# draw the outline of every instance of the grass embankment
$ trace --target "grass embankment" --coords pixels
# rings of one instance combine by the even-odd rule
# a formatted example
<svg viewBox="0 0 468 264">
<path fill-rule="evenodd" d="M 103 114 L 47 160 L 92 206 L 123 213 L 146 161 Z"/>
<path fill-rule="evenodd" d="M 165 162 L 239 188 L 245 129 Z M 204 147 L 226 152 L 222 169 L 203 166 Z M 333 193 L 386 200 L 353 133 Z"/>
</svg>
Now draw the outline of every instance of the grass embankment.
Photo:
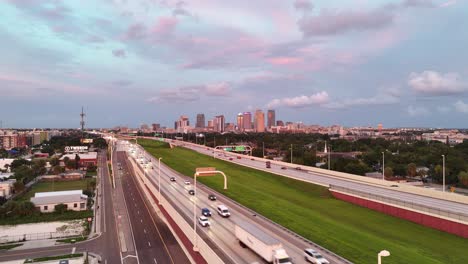
<svg viewBox="0 0 468 264">
<path fill-rule="evenodd" d="M 3 250 L 7 250 L 18 247 L 24 245 L 21 243 L 12 243 L 8 244 L 0 244 L 0 251 Z"/>
<path fill-rule="evenodd" d="M 69 259 L 83 257 L 83 255 L 82 253 L 78 253 L 76 254 L 72 254 L 56 256 L 46 257 L 37 258 L 33 259 L 29 259 L 24 262 L 25 263 L 43 262 L 45 261 L 56 260 Z"/>
<path fill-rule="evenodd" d="M 94 216 L 92 210 L 80 211 L 73 211 L 69 210 L 62 213 L 51 212 L 53 213 L 43 213 L 37 212 L 31 215 L 23 216 L 14 216 L 6 218 L 0 218 L 0 225 L 13 225 L 33 223 L 47 222 L 62 221 L 80 219 L 86 219 Z M 37 231 L 40 232 L 40 230 Z"/>
<path fill-rule="evenodd" d="M 326 188 L 226 162 L 179 147 L 171 149 L 167 144 L 150 140 L 139 140 L 139 144 L 143 145 L 151 154 L 163 158 L 164 163 L 181 173 L 189 176 L 193 175 L 196 167 L 214 167 L 226 173 L 228 180 L 228 190 L 223 190 L 223 177 L 199 177 L 199 181 L 301 235 L 356 263 L 375 263 L 377 254 L 381 249 L 388 249 L 392 256 L 385 258 L 385 263 L 422 263 L 426 264 L 439 263 L 468 263 L 468 255 L 465 251 L 468 247 L 468 240 L 459 237 L 361 207 L 333 198 Z"/>
<path fill-rule="evenodd" d="M 29 201 L 31 197 L 33 197 L 36 192 L 47 192 L 56 191 L 79 190 L 87 190 L 87 189 L 91 190 L 91 181 L 96 181 L 91 178 L 85 178 L 85 179 L 73 181 L 65 181 L 43 182 L 39 182 L 33 185 L 30 191 L 16 198 L 17 201 Z"/>
<path fill-rule="evenodd" d="M 56 240 L 56 242 L 65 243 L 69 243 L 71 244 L 87 240 L 87 237 L 81 236 L 80 237 L 76 237 L 63 239 Z"/>
</svg>

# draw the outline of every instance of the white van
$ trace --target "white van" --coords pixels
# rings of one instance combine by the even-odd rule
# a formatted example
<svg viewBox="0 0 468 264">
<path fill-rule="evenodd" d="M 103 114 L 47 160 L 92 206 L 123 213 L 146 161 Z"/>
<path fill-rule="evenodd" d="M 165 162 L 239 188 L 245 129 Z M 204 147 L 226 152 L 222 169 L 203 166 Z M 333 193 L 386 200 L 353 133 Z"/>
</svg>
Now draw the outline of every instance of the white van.
<svg viewBox="0 0 468 264">
<path fill-rule="evenodd" d="M 224 205 L 219 205 L 218 204 L 217 209 L 218 214 L 224 217 L 229 217 L 230 215 L 229 209 Z"/>
</svg>

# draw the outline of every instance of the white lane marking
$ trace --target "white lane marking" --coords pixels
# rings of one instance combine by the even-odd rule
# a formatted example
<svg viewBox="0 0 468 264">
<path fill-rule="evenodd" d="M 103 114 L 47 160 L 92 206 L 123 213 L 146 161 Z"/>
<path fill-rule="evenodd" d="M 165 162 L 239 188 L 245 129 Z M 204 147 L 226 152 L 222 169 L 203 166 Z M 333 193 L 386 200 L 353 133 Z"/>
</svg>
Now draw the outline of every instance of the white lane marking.
<svg viewBox="0 0 468 264">
<path fill-rule="evenodd" d="M 157 264 L 157 262 L 155 258 L 153 258 L 153 259 L 155 263 L 156 264 Z"/>
<path fill-rule="evenodd" d="M 142 219 L 140 219 L 141 223 L 143 222 Z"/>
<path fill-rule="evenodd" d="M 148 240 L 148 244 L 150 248 L 151 246 L 151 244 Z"/>
<path fill-rule="evenodd" d="M 76 250 L 76 247 L 73 247 L 72 250 L 71 254 L 74 254 Z"/>
<path fill-rule="evenodd" d="M 145 228 L 144 231 L 145 235 L 147 232 Z"/>
</svg>

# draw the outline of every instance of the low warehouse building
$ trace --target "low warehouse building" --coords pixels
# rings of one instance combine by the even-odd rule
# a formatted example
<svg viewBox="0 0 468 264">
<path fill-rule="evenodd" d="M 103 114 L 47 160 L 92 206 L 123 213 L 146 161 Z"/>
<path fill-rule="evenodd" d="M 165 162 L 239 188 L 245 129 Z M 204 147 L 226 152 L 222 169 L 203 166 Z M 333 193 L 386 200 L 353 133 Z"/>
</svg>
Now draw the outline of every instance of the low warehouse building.
<svg viewBox="0 0 468 264">
<path fill-rule="evenodd" d="M 70 191 L 44 192 L 35 193 L 35 196 L 30 199 L 31 202 L 35 204 L 36 208 L 37 208 L 42 212 L 52 212 L 55 210 L 55 206 L 59 204 L 64 204 L 68 210 L 78 211 L 82 211 L 86 210 L 88 196 L 84 194 L 82 190 L 74 190 Z"/>
</svg>

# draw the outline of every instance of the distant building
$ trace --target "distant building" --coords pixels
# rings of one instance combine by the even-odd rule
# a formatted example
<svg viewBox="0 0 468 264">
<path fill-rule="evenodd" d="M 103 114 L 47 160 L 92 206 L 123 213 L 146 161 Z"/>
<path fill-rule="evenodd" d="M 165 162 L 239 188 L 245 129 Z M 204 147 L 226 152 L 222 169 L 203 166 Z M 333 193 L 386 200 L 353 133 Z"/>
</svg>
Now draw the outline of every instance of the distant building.
<svg viewBox="0 0 468 264">
<path fill-rule="evenodd" d="M 243 115 L 244 114 L 240 113 L 237 116 L 237 128 L 239 131 L 243 131 L 244 130 Z"/>
<path fill-rule="evenodd" d="M 261 132 L 259 133 L 265 132 L 265 125 L 264 114 L 262 110 L 259 109 L 255 111 L 254 126 L 256 132 Z"/>
<path fill-rule="evenodd" d="M 214 120 L 209 120 L 207 123 L 207 127 L 209 128 L 213 128 L 214 126 Z"/>
<path fill-rule="evenodd" d="M 283 125 L 284 127 L 284 122 L 282 120 L 278 120 L 277 122 L 276 120 L 276 126 L 282 127 Z"/>
<path fill-rule="evenodd" d="M 205 115 L 201 113 L 199 114 L 197 114 L 196 121 L 196 128 L 204 128 L 205 126 Z"/>
<path fill-rule="evenodd" d="M 220 116 L 215 116 L 213 123 L 214 131 L 219 132 L 224 132 L 225 130 L 225 120 L 224 115 L 218 115 Z"/>
<path fill-rule="evenodd" d="M 59 204 L 64 204 L 68 210 L 79 211 L 83 211 L 87 209 L 86 207 L 88 196 L 84 194 L 82 190 L 73 190 L 69 191 L 45 192 L 34 193 L 36 195 L 29 200 L 42 212 L 52 212 L 55 210 L 55 206 Z"/>
<path fill-rule="evenodd" d="M 252 114 L 249 112 L 244 112 L 243 115 L 243 130 L 251 130 L 252 128 Z"/>
<path fill-rule="evenodd" d="M 161 127 L 159 123 L 153 123 L 152 125 L 152 129 L 153 131 L 157 131 L 160 130 Z"/>
<path fill-rule="evenodd" d="M 0 197 L 8 198 L 11 197 L 14 187 L 13 189 L 14 184 L 16 181 L 16 179 L 8 179 L 10 180 L 0 181 Z"/>
<path fill-rule="evenodd" d="M 84 168 L 85 168 L 90 165 L 92 165 L 96 166 L 97 164 L 97 152 L 90 152 L 86 153 L 82 153 L 76 154 L 77 153 L 67 154 L 63 155 L 59 160 L 61 166 L 65 166 L 65 161 L 63 160 L 67 157 L 71 160 L 75 160 L 76 155 L 78 155 L 80 158 L 79 163 L 79 167 Z"/>
<path fill-rule="evenodd" d="M 182 115 L 176 122 L 175 128 L 178 133 L 186 133 L 189 128 L 190 122 L 189 123 L 189 118 L 186 116 Z"/>
<path fill-rule="evenodd" d="M 275 110 L 268 110 L 267 115 L 267 126 L 269 130 L 271 127 L 276 125 L 275 118 Z"/>
<path fill-rule="evenodd" d="M 146 124 L 141 124 L 140 129 L 143 131 L 148 131 L 149 130 L 149 126 Z"/>
</svg>

